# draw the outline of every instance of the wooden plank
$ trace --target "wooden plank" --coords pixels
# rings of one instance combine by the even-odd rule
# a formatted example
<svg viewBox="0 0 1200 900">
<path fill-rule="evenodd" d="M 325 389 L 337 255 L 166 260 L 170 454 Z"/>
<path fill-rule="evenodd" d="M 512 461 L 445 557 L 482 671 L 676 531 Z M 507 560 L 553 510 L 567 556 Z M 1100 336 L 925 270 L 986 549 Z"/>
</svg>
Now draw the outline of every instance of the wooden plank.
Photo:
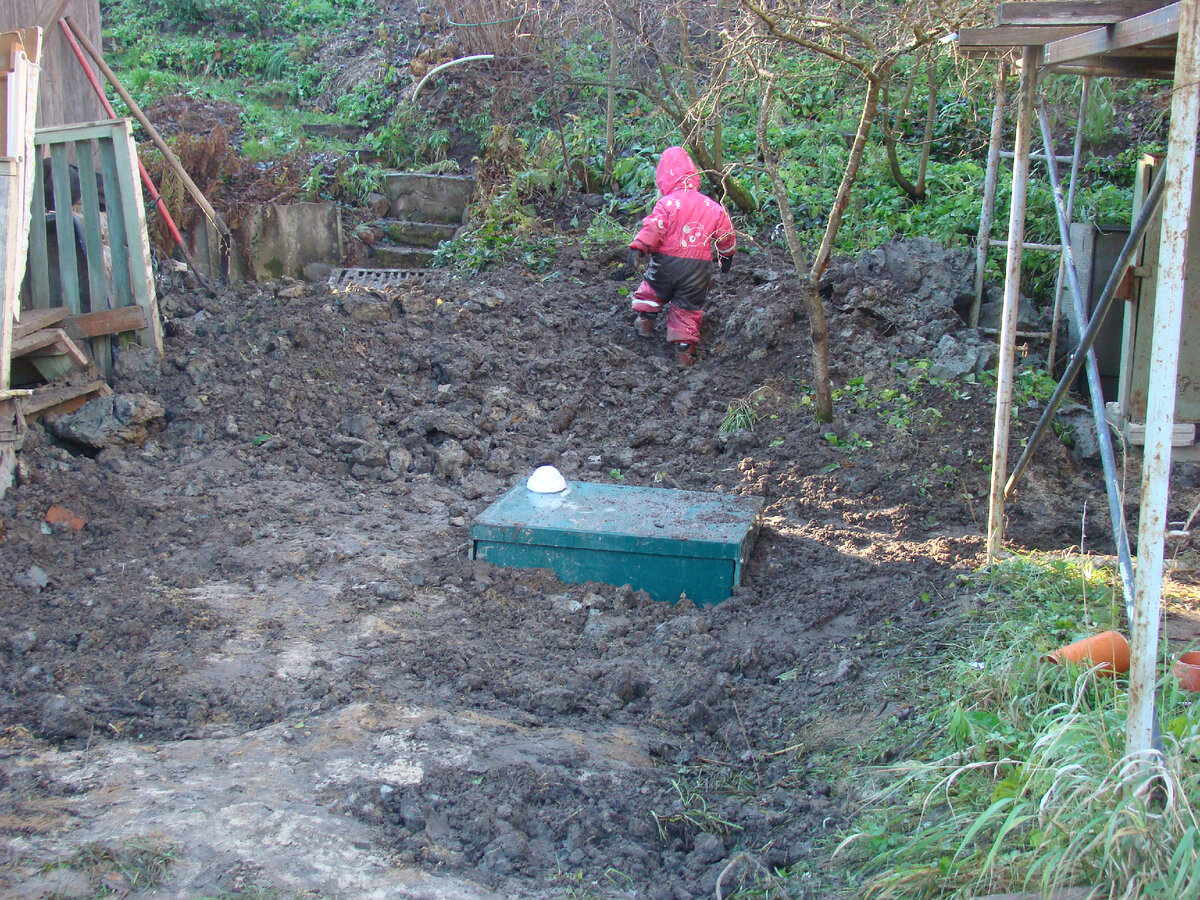
<svg viewBox="0 0 1200 900">
<path fill-rule="evenodd" d="M 43 168 L 41 154 L 35 154 L 32 167 L 34 180 L 31 205 L 31 220 L 29 238 L 29 258 L 28 271 L 32 307 L 36 309 L 50 308 L 46 216 L 44 197 Z"/>
<path fill-rule="evenodd" d="M 72 317 L 68 321 L 69 325 L 83 337 L 91 338 L 131 331 L 137 331 L 146 327 L 145 311 L 142 307 L 134 305 L 110 310 L 104 310 Z"/>
<path fill-rule="evenodd" d="M 19 322 L 13 325 L 12 340 L 18 340 L 34 333 L 42 329 L 57 325 L 69 316 L 70 312 L 65 306 L 43 310 L 28 310 L 23 313 Z"/>
<path fill-rule="evenodd" d="M 31 397 L 21 402 L 21 411 L 28 423 L 44 412 L 67 412 L 76 409 L 88 400 L 101 396 L 110 396 L 113 392 L 102 378 L 87 378 L 78 380 L 68 380 L 47 385 L 34 389 Z"/>
<path fill-rule="evenodd" d="M 109 309 L 108 280 L 105 274 L 103 253 L 95 251 L 103 246 L 99 191 L 92 140 L 75 141 L 75 155 L 80 188 L 87 256 L 88 308 L 84 312 Z"/>
<path fill-rule="evenodd" d="M 40 146 L 48 144 L 79 140 L 93 140 L 113 137 L 114 133 L 121 133 L 125 119 L 102 119 L 89 122 L 56 126 L 38 129 L 35 135 L 35 143 Z"/>
<path fill-rule="evenodd" d="M 146 311 L 147 327 L 138 335 L 142 345 L 154 348 L 160 356 L 163 352 L 163 338 L 155 287 L 142 191 L 138 171 L 137 153 L 130 120 L 122 120 L 123 134 L 114 134 L 112 144 L 114 149 L 118 180 L 120 187 L 120 201 L 125 207 L 125 222 L 127 238 L 128 262 L 133 300 Z"/>
<path fill-rule="evenodd" d="M 963 28 L 958 31 L 958 46 L 966 49 L 979 48 L 1001 49 L 1026 46 L 1039 46 L 1087 32 L 1089 26 L 1000 26 L 981 28 Z"/>
<path fill-rule="evenodd" d="M 11 352 L 11 358 L 19 358 L 49 347 L 54 347 L 59 349 L 79 365 L 86 368 L 89 364 L 88 358 L 70 338 L 62 328 L 47 328 L 13 341 Z"/>
<path fill-rule="evenodd" d="M 61 305 L 69 306 L 73 313 L 82 312 L 74 221 L 71 209 L 71 197 L 69 167 L 66 144 L 52 144 L 50 152 L 55 210 L 55 225 L 59 282 L 61 293 Z"/>
<path fill-rule="evenodd" d="M 1086 58 L 1070 64 L 1048 67 L 1048 71 L 1062 74 L 1166 80 L 1174 79 L 1173 60 L 1137 57 L 1131 58 L 1107 56 Z"/>
<path fill-rule="evenodd" d="M 130 278 L 128 243 L 128 232 L 123 203 L 113 202 L 107 196 L 118 184 L 116 155 L 111 138 L 98 141 L 101 173 L 106 187 L 106 202 L 109 230 L 109 241 L 114 299 L 114 306 L 125 306 L 133 302 L 133 293 Z"/>
<path fill-rule="evenodd" d="M 11 343 L 13 339 L 13 322 L 18 311 L 20 285 L 16 283 L 13 255 L 16 251 L 15 228 L 5 227 L 0 230 L 0 390 L 7 390 L 10 384 L 9 360 Z M 6 224 L 16 219 L 15 212 L 18 208 L 21 194 L 21 183 L 16 160 L 4 156 L 0 161 L 0 212 Z"/>
<path fill-rule="evenodd" d="M 1028 0 L 1028 2 L 1002 2 L 997 5 L 996 25 L 1110 25 L 1122 20 L 1143 14 L 1168 5 L 1164 0 Z"/>
<path fill-rule="evenodd" d="M 62 36 L 60 27 L 56 25 L 44 34 L 44 48 L 40 59 L 42 84 L 35 123 L 40 126 L 60 124 L 64 122 L 87 121 L 102 117 L 104 113 L 81 68 Z M 0 0 L 0 30 L 36 25 L 44 6 L 44 0 Z M 72 17 L 98 44 L 101 37 L 99 0 L 69 0 L 64 12 Z M 26 41 L 26 52 L 30 52 L 30 44 Z"/>
<path fill-rule="evenodd" d="M 19 358 L 41 349 L 55 345 L 58 341 L 56 333 L 57 329 L 42 329 L 42 330 L 13 341 L 11 348 L 11 358 Z"/>
<path fill-rule="evenodd" d="M 1081 59 L 1113 53 L 1151 43 L 1177 37 L 1180 17 L 1180 3 L 1175 3 L 1115 24 L 1111 27 L 1093 29 L 1074 36 L 1066 36 L 1046 44 L 1043 59 L 1043 66 L 1073 64 Z"/>
</svg>

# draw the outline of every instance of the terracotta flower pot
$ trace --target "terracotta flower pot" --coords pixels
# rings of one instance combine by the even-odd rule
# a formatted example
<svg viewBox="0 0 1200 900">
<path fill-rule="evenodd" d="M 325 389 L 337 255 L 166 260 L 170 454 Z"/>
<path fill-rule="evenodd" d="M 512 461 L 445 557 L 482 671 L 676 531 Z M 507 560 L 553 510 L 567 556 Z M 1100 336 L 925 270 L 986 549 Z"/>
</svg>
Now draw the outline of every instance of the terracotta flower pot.
<svg viewBox="0 0 1200 900">
<path fill-rule="evenodd" d="M 1178 656 L 1173 666 L 1173 672 L 1181 687 L 1186 690 L 1194 692 L 1200 692 L 1200 651 L 1188 651 Z"/>
<path fill-rule="evenodd" d="M 1128 671 L 1130 663 L 1130 652 L 1128 642 L 1122 634 L 1116 631 L 1107 631 L 1090 637 L 1082 639 L 1048 654 L 1046 658 L 1053 663 L 1060 664 L 1073 663 L 1087 668 L 1097 667 L 1100 674 L 1114 674 Z"/>
</svg>

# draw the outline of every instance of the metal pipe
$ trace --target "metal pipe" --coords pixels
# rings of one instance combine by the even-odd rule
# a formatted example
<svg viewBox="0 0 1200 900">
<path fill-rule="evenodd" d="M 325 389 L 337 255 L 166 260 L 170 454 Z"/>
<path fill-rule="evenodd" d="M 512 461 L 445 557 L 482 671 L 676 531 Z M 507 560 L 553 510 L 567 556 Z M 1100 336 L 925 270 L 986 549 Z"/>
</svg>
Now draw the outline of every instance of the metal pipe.
<svg viewBox="0 0 1200 900">
<path fill-rule="evenodd" d="M 1012 194 L 1010 204 L 1009 236 L 997 376 L 997 396 L 995 412 L 987 542 L 987 564 L 995 562 L 1003 541 L 1004 503 L 1004 487 L 1011 420 L 1015 348 L 1028 180 L 1030 139 L 1040 46 L 1028 46 L 1023 49 L 1018 121 L 1014 151 L 1017 155 L 1014 162 Z"/>
<path fill-rule="evenodd" d="M 1135 610 L 1131 625 L 1131 661 L 1125 755 L 1148 759 L 1152 749 L 1163 558 L 1171 458 L 1171 434 L 1174 421 L 1187 263 L 1188 229 L 1194 188 L 1197 130 L 1200 123 L 1200 0 L 1181 0 L 1166 168 L 1167 173 L 1157 273 L 1148 387 L 1135 594 Z"/>
<path fill-rule="evenodd" d="M 178 228 L 167 207 L 140 158 L 137 163 L 141 180 L 168 229 L 171 237 L 200 283 L 207 289 L 208 285 L 196 266 L 194 261 L 183 240 Z M 79 62 L 87 79 L 107 114 L 112 118 L 117 118 L 116 113 L 83 52 L 70 29 L 64 21 L 60 19 L 59 24 L 67 41 Z"/>
<path fill-rule="evenodd" d="M 1074 202 L 1083 145 L 1084 128 L 1091 87 L 1091 76 L 1084 76 L 1082 81 L 1080 102 L 1072 156 L 1070 157 L 1071 169 L 1066 204 L 1066 217 L 1069 231 L 1064 239 L 1064 246 L 1068 245 L 1070 240 L 1069 227 L 1073 220 Z M 1057 352 L 1057 343 L 1065 267 L 1065 261 L 1061 259 L 1056 279 L 1050 343 L 1047 354 L 1047 370 L 1053 373 Z"/>
<path fill-rule="evenodd" d="M 145 130 L 155 145 L 163 154 L 168 164 L 179 177 L 207 217 L 213 222 L 227 242 L 232 243 L 232 235 L 229 228 L 185 170 L 178 158 L 161 136 L 94 46 L 71 17 L 67 16 L 64 20 L 81 44 Z"/>
<path fill-rule="evenodd" d="M 998 64 L 994 89 L 994 103 L 978 236 L 977 240 L 974 294 L 969 317 L 969 326 L 978 327 L 980 310 L 984 289 L 984 278 L 994 216 L 994 209 L 998 178 L 1000 151 L 999 147 L 1005 116 L 1005 85 L 1008 75 L 1008 60 L 1003 60 Z"/>
<path fill-rule="evenodd" d="M 1165 167 L 1160 167 L 1140 212 L 1121 251 L 1093 312 L 1087 328 L 1081 336 L 1080 342 L 1062 375 L 1036 427 L 1026 442 L 1025 448 L 1007 483 L 1006 494 L 1011 493 L 1027 466 L 1035 449 L 1069 390 L 1069 386 L 1083 368 L 1087 350 L 1092 346 L 1116 297 L 1117 291 L 1161 200 L 1165 183 Z"/>
<path fill-rule="evenodd" d="M 1090 345 L 1083 353 L 1085 361 L 1092 412 L 1103 469 L 1109 509 L 1117 552 L 1121 583 L 1128 617 L 1132 620 L 1133 610 L 1133 568 L 1122 502 L 1120 498 L 1114 452 L 1106 416 L 1099 371 L 1094 351 Z M 1060 236 L 1064 243 L 1063 266 L 1073 301 L 1069 311 L 1073 316 L 1076 328 L 1082 333 L 1087 321 L 1087 312 L 1069 239 L 1070 215 L 1063 197 L 1056 164 L 1052 156 L 1047 166 Z M 1053 143 L 1044 104 L 1038 103 L 1038 117 L 1043 141 L 1047 155 L 1053 154 Z"/>
</svg>

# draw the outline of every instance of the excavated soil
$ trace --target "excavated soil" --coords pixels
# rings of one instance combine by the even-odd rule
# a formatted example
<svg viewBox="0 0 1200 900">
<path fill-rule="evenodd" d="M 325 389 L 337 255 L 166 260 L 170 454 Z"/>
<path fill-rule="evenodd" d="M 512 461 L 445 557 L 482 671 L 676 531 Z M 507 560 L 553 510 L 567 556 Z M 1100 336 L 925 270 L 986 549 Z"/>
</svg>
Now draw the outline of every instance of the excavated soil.
<svg viewBox="0 0 1200 900">
<path fill-rule="evenodd" d="M 830 782 L 828 760 L 878 745 L 915 711 L 899 705 L 894 664 L 934 657 L 955 635 L 962 575 L 982 564 L 993 394 L 962 374 L 928 378 L 939 366 L 986 365 L 986 346 L 954 313 L 970 284 L 971 258 L 919 242 L 836 263 L 827 279 L 838 415 L 833 426 L 812 421 L 808 327 L 796 280 L 780 253 L 749 253 L 715 286 L 698 364 L 680 370 L 662 341 L 634 335 L 617 263 L 566 250 L 550 277 L 503 269 L 465 280 L 430 274 L 383 292 L 288 283 L 235 285 L 211 298 L 182 280 L 159 285 L 167 342 L 162 360 L 134 348 L 119 355 L 114 399 L 30 428 L 17 483 L 0 503 L 0 730 L 0 893 L 14 897 L 703 897 L 756 881 L 770 891 L 770 869 L 829 866 L 821 847 L 855 808 L 856 785 Z M 656 602 L 626 586 L 562 584 L 548 571 L 503 569 L 468 560 L 469 528 L 479 512 L 547 462 L 573 479 L 762 497 L 764 523 L 741 587 L 717 606 Z M 1055 440 L 1044 444 L 1009 518 L 1007 537 L 1018 547 L 1108 549 L 1100 469 Z M 736 401 L 754 412 L 753 429 L 721 430 Z M 1197 494 L 1186 472 L 1171 513 L 1185 517 Z M 1022 406 L 1014 434 L 1027 434 L 1039 410 Z M 57 504 L 79 518 L 49 524 L 44 517 Z M 802 879 L 791 880 L 788 896 L 808 896 Z"/>
</svg>

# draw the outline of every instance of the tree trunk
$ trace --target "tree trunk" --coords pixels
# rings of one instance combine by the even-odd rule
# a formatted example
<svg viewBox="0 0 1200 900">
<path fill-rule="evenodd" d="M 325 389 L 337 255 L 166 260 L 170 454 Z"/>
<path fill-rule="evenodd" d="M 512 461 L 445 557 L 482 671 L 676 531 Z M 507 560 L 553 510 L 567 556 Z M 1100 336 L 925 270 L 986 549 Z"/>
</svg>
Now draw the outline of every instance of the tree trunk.
<svg viewBox="0 0 1200 900">
<path fill-rule="evenodd" d="M 605 161 L 604 180 L 607 188 L 612 188 L 615 150 L 615 105 L 617 62 L 617 32 L 615 19 L 610 19 L 610 55 L 607 84 Z"/>
<path fill-rule="evenodd" d="M 925 199 L 924 194 L 923 181 L 914 184 L 904 173 L 900 162 L 895 134 L 906 114 L 908 101 L 916 78 L 916 70 L 915 65 L 899 107 L 891 116 L 890 124 L 886 112 L 879 123 L 884 142 L 889 171 L 896 184 L 900 187 L 911 202 L 921 202 Z M 881 95 L 885 111 L 889 105 L 889 90 L 886 81 L 881 86 Z"/>
<path fill-rule="evenodd" d="M 867 139 L 877 112 L 882 78 L 888 74 L 874 69 L 868 79 L 868 87 L 859 124 L 838 192 L 830 212 L 822 242 L 809 274 L 809 280 L 814 292 L 819 290 L 820 279 L 828 263 L 836 236 L 841 224 L 844 212 L 849 202 L 851 191 L 861 164 Z"/>
<path fill-rule="evenodd" d="M 921 196 L 925 196 L 926 179 L 936 121 L 938 90 L 937 67 L 936 62 L 931 55 L 927 65 L 928 102 L 924 135 L 917 176 L 916 186 Z"/>
<path fill-rule="evenodd" d="M 813 356 L 815 418 L 822 423 L 833 419 L 832 391 L 829 367 L 829 337 L 825 313 L 819 292 L 809 284 L 803 288 L 803 300 L 809 317 Z M 759 146 L 777 204 L 786 241 L 798 278 L 804 283 L 802 253 L 788 194 L 766 136 L 766 126 L 773 101 L 773 83 L 767 87 L 760 109 L 757 134 Z"/>
</svg>

